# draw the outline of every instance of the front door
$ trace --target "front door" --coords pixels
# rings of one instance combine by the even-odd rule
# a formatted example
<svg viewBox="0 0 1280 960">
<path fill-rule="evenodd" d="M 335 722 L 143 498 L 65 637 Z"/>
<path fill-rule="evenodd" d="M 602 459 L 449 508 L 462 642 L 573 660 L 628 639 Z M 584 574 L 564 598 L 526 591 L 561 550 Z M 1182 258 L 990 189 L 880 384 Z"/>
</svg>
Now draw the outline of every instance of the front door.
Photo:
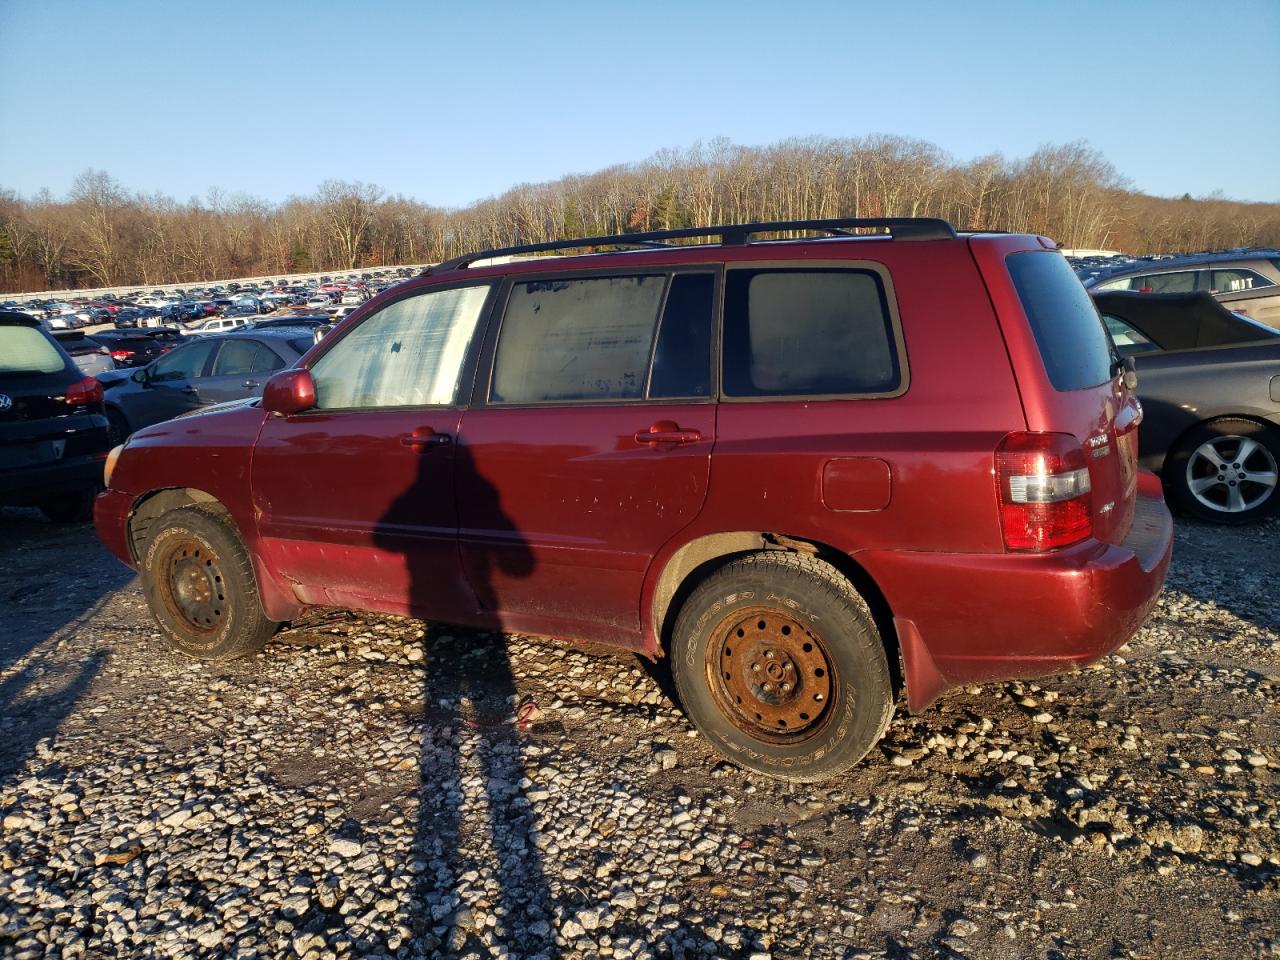
<svg viewBox="0 0 1280 960">
<path fill-rule="evenodd" d="M 477 405 L 462 418 L 457 484 L 463 566 L 484 614 L 497 627 L 638 645 L 641 589 L 650 560 L 670 538 L 695 518 L 706 496 L 717 409 L 711 398 L 710 336 L 717 275 L 713 272 L 656 273 L 645 275 L 518 280 L 509 286 L 497 341 L 483 367 L 490 372 Z"/>
<path fill-rule="evenodd" d="M 449 620 L 475 607 L 458 564 L 453 472 L 460 412 L 456 399 L 490 287 L 481 285 L 420 292 L 393 301 L 334 339 L 309 365 L 316 385 L 316 408 L 290 417 L 272 417 L 264 424 L 253 458 L 253 485 L 263 551 L 274 568 L 295 584 L 304 602 L 399 613 Z"/>
<path fill-rule="evenodd" d="M 219 403 L 261 395 L 267 379 L 288 365 L 287 361 L 266 343 L 243 335 L 221 339 L 219 348 L 208 375 L 197 380 L 194 385 L 201 402 L 209 404 Z"/>
<path fill-rule="evenodd" d="M 217 345 L 216 341 L 201 340 L 184 344 L 147 366 L 141 388 L 122 393 L 119 398 L 131 426 L 136 429 L 173 418 L 204 405 L 194 384 L 207 372 Z"/>
</svg>

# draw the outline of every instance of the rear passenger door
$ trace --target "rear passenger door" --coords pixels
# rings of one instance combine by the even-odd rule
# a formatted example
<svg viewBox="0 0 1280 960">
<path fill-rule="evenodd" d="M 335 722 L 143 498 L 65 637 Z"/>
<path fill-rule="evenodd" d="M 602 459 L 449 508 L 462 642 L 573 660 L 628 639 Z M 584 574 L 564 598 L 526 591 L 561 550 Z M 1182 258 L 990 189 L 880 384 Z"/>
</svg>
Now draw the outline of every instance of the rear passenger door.
<svg viewBox="0 0 1280 960">
<path fill-rule="evenodd" d="M 266 344 L 257 340 L 238 336 L 222 340 L 209 375 L 196 381 L 196 389 L 202 402 L 211 404 L 261 395 L 265 382 L 272 374 L 286 366 L 286 361 Z"/>
<path fill-rule="evenodd" d="M 716 269 L 660 270 L 639 273 L 525 277 L 508 282 L 500 294 L 501 313 L 482 360 L 473 407 L 463 415 L 455 467 L 462 562 L 484 620 L 504 628 L 639 645 L 639 599 L 647 565 L 664 543 L 697 516 L 706 495 L 715 429 L 711 351 L 719 275 Z"/>
</svg>

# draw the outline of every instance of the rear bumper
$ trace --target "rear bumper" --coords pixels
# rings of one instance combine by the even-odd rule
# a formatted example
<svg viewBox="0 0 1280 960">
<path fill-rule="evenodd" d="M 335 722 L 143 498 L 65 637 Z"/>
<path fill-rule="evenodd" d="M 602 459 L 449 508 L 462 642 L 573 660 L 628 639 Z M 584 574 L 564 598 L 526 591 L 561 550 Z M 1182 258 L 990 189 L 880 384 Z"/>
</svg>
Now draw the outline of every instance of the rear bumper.
<svg viewBox="0 0 1280 960">
<path fill-rule="evenodd" d="M 51 463 L 0 471 L 0 503 L 8 505 L 34 505 L 53 497 L 89 491 L 102 484 L 105 453 L 85 455 Z"/>
<path fill-rule="evenodd" d="M 1155 604 L 1165 579 L 1172 551 L 1172 521 L 1155 475 L 1142 473 L 1132 531 L 1123 543 L 1112 545 L 1093 540 L 1050 554 L 970 555 L 894 552 L 857 555 L 883 590 L 893 611 L 905 667 L 909 708 L 915 713 L 925 708 L 945 690 L 966 683 L 1044 676 L 1083 667 L 1118 648 L 1138 630 Z"/>
<path fill-rule="evenodd" d="M 97 534 L 103 545 L 114 555 L 129 567 L 136 569 L 137 565 L 132 555 L 129 543 L 128 530 L 129 518 L 134 498 L 115 490 L 108 489 L 96 496 L 94 504 L 94 523 Z"/>
</svg>

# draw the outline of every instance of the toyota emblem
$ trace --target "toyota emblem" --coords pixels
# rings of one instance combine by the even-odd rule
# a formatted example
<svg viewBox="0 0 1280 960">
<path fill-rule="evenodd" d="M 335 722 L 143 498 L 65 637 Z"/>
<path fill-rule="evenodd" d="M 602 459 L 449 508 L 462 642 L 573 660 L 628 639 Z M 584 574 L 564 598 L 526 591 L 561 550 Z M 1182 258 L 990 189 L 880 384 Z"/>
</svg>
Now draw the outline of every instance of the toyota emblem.
<svg viewBox="0 0 1280 960">
<path fill-rule="evenodd" d="M 0 394 L 0 411 L 5 411 L 10 409 L 13 404 L 12 400 L 8 395 Z"/>
</svg>

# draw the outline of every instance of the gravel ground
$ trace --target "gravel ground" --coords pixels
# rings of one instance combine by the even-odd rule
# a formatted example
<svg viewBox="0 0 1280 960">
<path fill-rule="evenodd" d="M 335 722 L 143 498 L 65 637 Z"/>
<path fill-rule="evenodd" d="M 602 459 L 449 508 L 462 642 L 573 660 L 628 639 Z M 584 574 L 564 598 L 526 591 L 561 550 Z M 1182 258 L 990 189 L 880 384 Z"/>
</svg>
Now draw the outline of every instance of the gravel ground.
<svg viewBox="0 0 1280 960">
<path fill-rule="evenodd" d="M 672 703 L 660 675 L 632 655 L 335 612 L 313 614 L 248 661 L 209 666 L 170 655 L 154 630 L 135 579 L 99 547 L 89 526 L 52 527 L 32 512 L 0 510 L 0 955 L 11 957 L 344 957 L 348 956 L 1169 958 L 1280 956 L 1280 730 L 1280 523 L 1233 531 L 1180 523 L 1170 583 L 1150 624 L 1120 653 L 1077 675 L 955 691 L 920 718 L 900 710 L 883 745 L 850 774 L 824 785 L 795 788 L 746 774 L 714 756 Z M 531 731 L 513 724 L 515 706 L 531 698 L 543 711 Z"/>
</svg>

